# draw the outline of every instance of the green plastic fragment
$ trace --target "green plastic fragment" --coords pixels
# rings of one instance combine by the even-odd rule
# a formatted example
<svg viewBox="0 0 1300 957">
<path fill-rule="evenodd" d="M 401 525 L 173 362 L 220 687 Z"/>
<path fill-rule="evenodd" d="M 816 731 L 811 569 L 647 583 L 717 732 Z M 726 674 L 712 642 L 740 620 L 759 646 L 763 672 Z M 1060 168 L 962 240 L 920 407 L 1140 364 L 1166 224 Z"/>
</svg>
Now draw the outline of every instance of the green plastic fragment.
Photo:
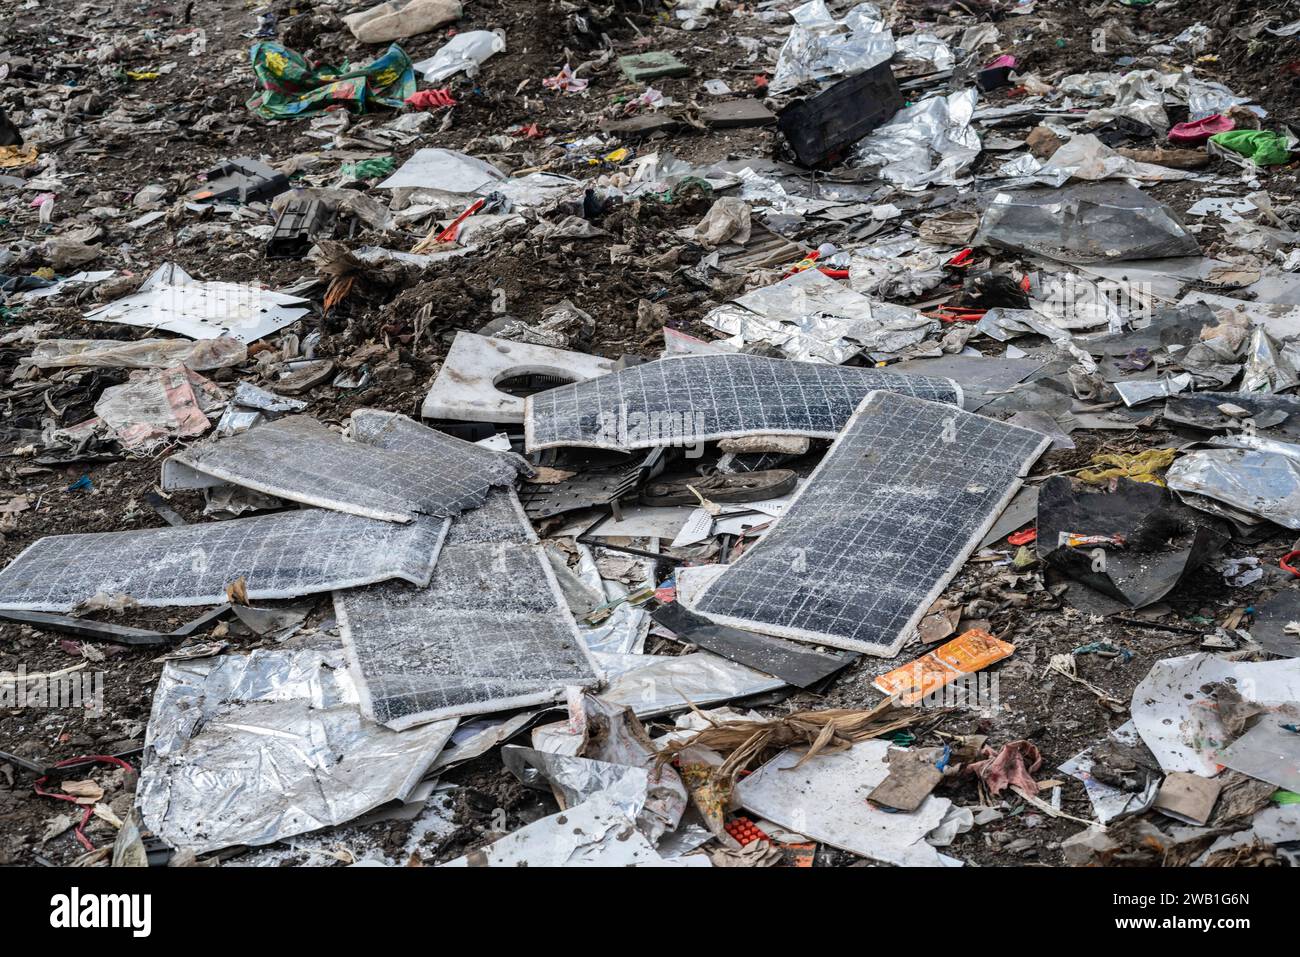
<svg viewBox="0 0 1300 957">
<path fill-rule="evenodd" d="M 390 156 L 366 159 L 353 163 L 346 163 L 342 165 L 341 172 L 343 176 L 352 179 L 368 179 L 377 177 L 386 176 L 392 172 L 395 166 L 395 159 Z"/>
<path fill-rule="evenodd" d="M 1211 142 L 1223 148 L 1247 157 L 1257 166 L 1281 165 L 1290 162 L 1291 156 L 1288 137 L 1271 131 L 1243 129 L 1216 134 L 1210 137 Z"/>
</svg>

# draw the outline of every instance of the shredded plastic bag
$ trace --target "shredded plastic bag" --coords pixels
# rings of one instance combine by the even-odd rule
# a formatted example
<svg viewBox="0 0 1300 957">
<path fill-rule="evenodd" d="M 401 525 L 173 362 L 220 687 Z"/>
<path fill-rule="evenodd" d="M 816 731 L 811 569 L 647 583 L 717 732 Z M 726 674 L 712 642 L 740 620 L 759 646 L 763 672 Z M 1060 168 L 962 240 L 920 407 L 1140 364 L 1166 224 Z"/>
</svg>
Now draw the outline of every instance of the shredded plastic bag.
<svg viewBox="0 0 1300 957">
<path fill-rule="evenodd" d="M 421 72 L 427 82 L 440 82 L 462 72 L 471 77 L 478 73 L 480 65 L 493 55 L 506 50 L 506 40 L 500 33 L 482 30 L 459 33 L 432 56 L 414 64 L 414 69 Z"/>
<path fill-rule="evenodd" d="M 1163 487 L 1166 483 L 1156 472 L 1172 465 L 1177 451 L 1172 448 L 1146 450 L 1140 453 L 1100 453 L 1091 457 L 1092 464 L 1099 466 L 1110 466 L 1110 468 L 1085 470 L 1078 473 L 1078 479 L 1090 483 L 1106 483 L 1112 478 L 1122 477 Z"/>
<path fill-rule="evenodd" d="M 741 245 L 748 243 L 751 236 L 751 206 L 742 200 L 734 197 L 726 197 L 716 200 L 703 220 L 695 227 L 695 235 L 702 243 L 711 248 L 729 242 Z"/>
</svg>

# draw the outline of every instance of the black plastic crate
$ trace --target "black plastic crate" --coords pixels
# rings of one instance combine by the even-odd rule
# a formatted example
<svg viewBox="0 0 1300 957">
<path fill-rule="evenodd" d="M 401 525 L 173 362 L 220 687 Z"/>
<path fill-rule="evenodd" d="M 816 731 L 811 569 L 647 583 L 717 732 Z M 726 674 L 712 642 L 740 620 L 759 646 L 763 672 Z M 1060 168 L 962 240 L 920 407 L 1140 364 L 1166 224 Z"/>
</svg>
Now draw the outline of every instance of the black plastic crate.
<svg viewBox="0 0 1300 957">
<path fill-rule="evenodd" d="M 843 151 L 890 119 L 903 106 L 903 95 L 887 61 L 862 73 L 838 82 L 822 92 L 791 104 L 779 114 L 778 127 L 791 145 L 799 162 L 808 167 L 824 165 L 839 159 Z"/>
</svg>

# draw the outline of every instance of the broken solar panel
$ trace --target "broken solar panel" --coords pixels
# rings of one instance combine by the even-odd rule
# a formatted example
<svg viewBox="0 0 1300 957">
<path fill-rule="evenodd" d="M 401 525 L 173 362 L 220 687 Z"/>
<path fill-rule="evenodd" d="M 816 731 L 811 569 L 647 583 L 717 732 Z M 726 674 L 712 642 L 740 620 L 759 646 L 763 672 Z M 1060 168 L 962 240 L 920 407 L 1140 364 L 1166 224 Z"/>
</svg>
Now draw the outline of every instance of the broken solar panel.
<svg viewBox="0 0 1300 957">
<path fill-rule="evenodd" d="M 513 483 L 523 460 L 478 447 L 394 414 L 361 409 L 352 416 L 356 441 L 349 441 L 308 416 L 292 416 L 180 452 L 163 464 L 163 487 L 169 489 L 227 482 L 288 500 L 386 521 L 410 522 L 418 515 L 449 516 L 480 506 L 492 486 Z"/>
<path fill-rule="evenodd" d="M 877 390 L 867 397 L 775 526 L 754 547 L 702 589 L 691 607 L 714 621 L 784 637 L 885 656 L 896 654 L 915 626 L 1018 489 L 1027 470 L 1051 441 L 1041 434 L 932 402 Z"/>
<path fill-rule="evenodd" d="M 961 390 L 948 378 L 898 375 L 881 370 L 740 355 L 708 355 L 667 358 L 533 395 L 526 400 L 525 434 L 528 451 L 560 446 L 630 449 L 685 445 L 756 434 L 781 434 L 828 438 L 836 436 L 865 396 L 873 390 L 885 390 L 937 402 L 961 405 Z"/>
<path fill-rule="evenodd" d="M 408 525 L 382 522 L 325 510 L 307 509 L 271 515 L 161 529 L 52 536 L 36 541 L 0 573 L 0 608 L 67 613 L 96 594 L 127 595 L 143 606 L 186 606 L 224 603 L 228 585 L 244 578 L 249 599 L 289 598 L 400 578 L 417 585 L 428 583 L 449 519 L 422 518 Z"/>
<path fill-rule="evenodd" d="M 426 456 L 425 466 L 435 459 L 440 473 L 476 475 L 480 483 L 495 485 L 511 485 L 520 473 L 533 474 L 533 468 L 525 459 L 514 453 L 496 451 L 481 445 L 464 441 L 429 427 L 401 414 L 373 409 L 361 409 L 353 412 L 351 418 L 351 432 L 357 441 L 385 451 Z M 486 498 L 487 490 L 485 486 L 475 507 Z"/>
<path fill-rule="evenodd" d="M 396 731 L 442 718 L 467 716 L 561 700 L 568 686 L 593 686 L 597 679 L 553 573 L 512 488 L 494 491 L 482 507 L 455 518 L 428 587 L 418 588 L 396 583 L 335 594 L 335 610 L 366 715 Z"/>
</svg>

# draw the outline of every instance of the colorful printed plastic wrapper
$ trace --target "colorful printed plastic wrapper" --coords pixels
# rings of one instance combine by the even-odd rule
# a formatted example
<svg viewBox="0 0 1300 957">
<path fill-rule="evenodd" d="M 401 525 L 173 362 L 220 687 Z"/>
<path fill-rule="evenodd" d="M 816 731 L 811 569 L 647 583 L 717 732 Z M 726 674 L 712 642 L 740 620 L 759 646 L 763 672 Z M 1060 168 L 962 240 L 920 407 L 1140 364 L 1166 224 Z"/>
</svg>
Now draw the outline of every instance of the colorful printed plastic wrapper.
<svg viewBox="0 0 1300 957">
<path fill-rule="evenodd" d="M 400 109 L 406 99 L 416 92 L 415 73 L 410 59 L 398 45 L 392 44 L 382 56 L 367 65 L 353 70 L 346 64 L 341 71 L 326 66 L 314 67 L 301 55 L 277 43 L 260 41 L 250 49 L 250 60 L 260 90 L 246 105 L 265 119 L 289 119 L 313 116 L 329 110 L 345 109 L 364 114 L 378 106 Z"/>
</svg>

